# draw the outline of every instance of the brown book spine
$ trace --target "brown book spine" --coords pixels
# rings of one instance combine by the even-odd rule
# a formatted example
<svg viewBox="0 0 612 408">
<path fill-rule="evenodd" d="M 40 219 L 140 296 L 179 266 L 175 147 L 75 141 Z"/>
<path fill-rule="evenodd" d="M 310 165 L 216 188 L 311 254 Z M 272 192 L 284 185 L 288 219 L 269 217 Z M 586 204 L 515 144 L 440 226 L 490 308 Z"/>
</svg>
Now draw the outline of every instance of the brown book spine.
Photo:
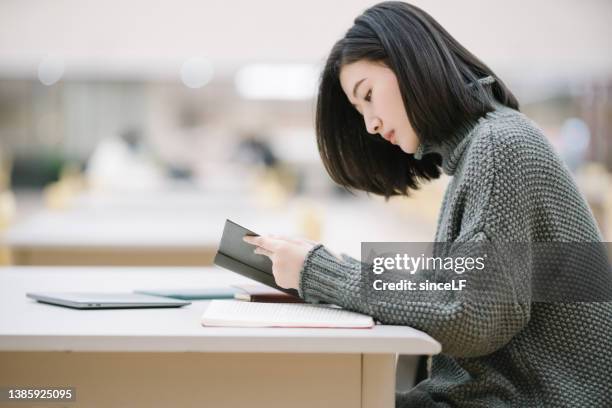
<svg viewBox="0 0 612 408">
<path fill-rule="evenodd" d="M 303 299 L 282 293 L 278 294 L 274 293 L 266 294 L 256 294 L 242 293 L 238 293 L 234 295 L 235 299 L 240 300 L 253 302 L 272 303 L 304 303 Z"/>
</svg>

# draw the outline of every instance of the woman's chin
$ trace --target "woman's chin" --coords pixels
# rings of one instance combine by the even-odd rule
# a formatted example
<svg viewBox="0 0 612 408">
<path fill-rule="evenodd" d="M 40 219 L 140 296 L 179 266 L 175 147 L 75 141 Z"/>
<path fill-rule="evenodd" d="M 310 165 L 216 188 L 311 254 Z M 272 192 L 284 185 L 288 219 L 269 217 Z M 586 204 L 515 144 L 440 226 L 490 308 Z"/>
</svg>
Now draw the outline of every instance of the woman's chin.
<svg viewBox="0 0 612 408">
<path fill-rule="evenodd" d="M 409 146 L 405 146 L 404 144 L 400 143 L 397 144 L 397 145 L 404 153 L 409 154 L 413 154 L 416 152 L 416 148 L 413 148 Z"/>
</svg>

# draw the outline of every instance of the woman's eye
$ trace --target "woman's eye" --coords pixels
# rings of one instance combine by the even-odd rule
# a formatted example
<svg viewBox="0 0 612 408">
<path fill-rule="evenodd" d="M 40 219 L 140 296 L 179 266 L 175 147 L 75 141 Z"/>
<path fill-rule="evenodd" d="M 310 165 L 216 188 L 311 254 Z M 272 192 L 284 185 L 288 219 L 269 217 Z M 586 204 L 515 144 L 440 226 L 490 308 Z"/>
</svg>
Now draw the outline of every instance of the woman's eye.
<svg viewBox="0 0 612 408">
<path fill-rule="evenodd" d="M 367 102 L 370 102 L 371 100 L 372 92 L 373 91 L 369 90 L 365 97 L 364 96 L 364 100 Z"/>
</svg>

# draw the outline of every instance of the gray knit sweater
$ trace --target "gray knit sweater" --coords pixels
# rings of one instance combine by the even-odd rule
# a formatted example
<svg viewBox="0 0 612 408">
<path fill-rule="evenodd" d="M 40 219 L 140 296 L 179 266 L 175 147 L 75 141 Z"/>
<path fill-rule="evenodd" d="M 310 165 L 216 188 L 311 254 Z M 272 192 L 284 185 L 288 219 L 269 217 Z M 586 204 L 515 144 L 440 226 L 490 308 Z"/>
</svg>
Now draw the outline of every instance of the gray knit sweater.
<svg viewBox="0 0 612 408">
<path fill-rule="evenodd" d="M 397 407 L 612 407 L 612 302 L 538 302 L 532 299 L 531 277 L 539 270 L 526 271 L 521 268 L 492 272 L 481 280 L 490 288 L 512 294 L 513 303 L 498 307 L 485 307 L 483 302 L 468 293 L 454 299 L 424 301 L 415 294 L 401 291 L 373 291 L 364 286 L 362 263 L 343 254 L 341 261 L 322 245 L 317 245 L 307 255 L 301 274 L 299 292 L 308 301 L 324 301 L 373 316 L 382 323 L 412 326 L 428 333 L 442 344 L 442 353 L 432 357 L 429 378 L 407 393 L 397 393 Z M 595 242 L 603 241 L 592 214 L 569 174 L 535 124 L 515 110 L 496 104 L 494 109 L 472 127 L 455 135 L 443 146 L 421 145 L 415 156 L 417 160 L 430 153 L 441 154 L 444 173 L 453 176 L 445 194 L 439 218 L 435 242 L 461 242 Z M 598 278 L 609 293 L 610 271 L 607 267 Z"/>
</svg>

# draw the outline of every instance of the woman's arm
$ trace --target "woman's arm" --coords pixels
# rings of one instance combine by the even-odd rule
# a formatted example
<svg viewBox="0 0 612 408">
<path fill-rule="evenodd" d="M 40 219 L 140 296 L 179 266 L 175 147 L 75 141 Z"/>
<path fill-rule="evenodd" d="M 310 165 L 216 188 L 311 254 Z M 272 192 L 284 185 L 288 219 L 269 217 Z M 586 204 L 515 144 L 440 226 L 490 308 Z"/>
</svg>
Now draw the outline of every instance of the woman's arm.
<svg viewBox="0 0 612 408">
<path fill-rule="evenodd" d="M 480 256 L 484 248 L 488 254 L 486 269 L 466 274 L 468 288 L 462 291 L 377 291 L 372 288 L 373 272 L 356 259 L 337 259 L 323 246 L 319 245 L 309 251 L 300 274 L 299 293 L 307 300 L 321 300 L 372 315 L 383 323 L 407 325 L 423 330 L 441 342 L 446 353 L 462 356 L 474 356 L 493 352 L 505 344 L 528 323 L 530 316 L 532 269 L 533 264 L 529 250 L 534 222 L 542 210 L 540 186 L 550 182 L 546 170 L 552 154 L 542 135 L 531 129 L 518 129 L 502 132 L 486 124 L 483 133 L 464 154 L 463 180 L 454 180 L 464 186 L 460 202 L 447 209 L 461 215 L 456 217 L 461 225 L 452 225 L 450 229 L 459 231 L 459 236 L 450 238 L 454 243 L 476 244 L 476 250 L 462 245 L 447 251 L 450 257 Z M 422 271 L 408 277 L 417 284 L 425 280 L 440 282 L 452 279 L 439 271 Z M 385 272 L 381 277 L 387 280 L 408 278 L 399 274 L 389 275 Z M 521 247 L 527 250 L 517 255 Z"/>
<path fill-rule="evenodd" d="M 505 344 L 526 325 L 529 319 L 529 292 L 518 293 L 512 275 L 524 275 L 523 279 L 529 279 L 529 263 L 526 257 L 518 259 L 508 254 L 508 248 L 495 247 L 482 232 L 474 235 L 469 241 L 457 246 L 445 256 L 475 258 L 487 253 L 485 269 L 457 275 L 452 271 L 420 270 L 414 274 L 387 271 L 380 275 L 374 275 L 371 266 L 346 256 L 341 261 L 321 245 L 316 246 L 308 253 L 301 272 L 299 288 L 300 295 L 308 301 L 323 301 L 339 305 L 348 309 L 368 314 L 385 324 L 407 325 L 425 331 L 441 342 L 445 353 L 465 357 L 491 353 Z M 417 287 L 426 281 L 442 283 L 465 278 L 467 287 L 460 291 L 442 290 L 375 290 L 372 283 L 376 278 L 386 282 L 397 282 L 407 278 Z M 508 255 L 515 260 L 505 259 Z"/>
</svg>

